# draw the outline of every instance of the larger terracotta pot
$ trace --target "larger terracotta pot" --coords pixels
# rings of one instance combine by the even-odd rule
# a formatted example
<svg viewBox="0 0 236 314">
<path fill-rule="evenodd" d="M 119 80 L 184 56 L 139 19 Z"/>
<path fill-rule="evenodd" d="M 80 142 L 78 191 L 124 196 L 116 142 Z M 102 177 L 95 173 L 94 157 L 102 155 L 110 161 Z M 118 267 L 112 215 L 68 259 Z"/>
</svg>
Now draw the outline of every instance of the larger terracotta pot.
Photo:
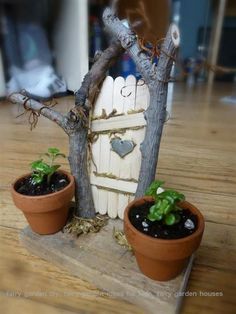
<svg viewBox="0 0 236 314">
<path fill-rule="evenodd" d="M 34 232 L 41 234 L 52 234 L 57 232 L 62 229 L 66 222 L 68 217 L 69 204 L 74 194 L 75 185 L 74 181 L 74 177 L 70 174 L 62 170 L 58 171 L 66 175 L 69 180 L 69 184 L 63 189 L 57 192 L 52 193 L 40 196 L 29 196 L 18 193 L 16 190 L 17 183 L 24 178 L 32 175 L 29 173 L 20 177 L 12 184 L 11 191 L 14 203 L 23 213 L 31 227 Z"/>
<path fill-rule="evenodd" d="M 189 258 L 198 248 L 200 244 L 204 230 L 204 218 L 198 209 L 187 201 L 180 202 L 180 206 L 184 209 L 188 209 L 198 217 L 198 226 L 196 231 L 192 234 L 184 238 L 176 239 L 158 239 L 144 234 L 136 229 L 131 223 L 129 219 L 129 211 L 134 207 L 140 206 L 147 202 L 153 202 L 152 197 L 144 197 L 135 200 L 128 205 L 124 214 L 124 229 L 125 235 L 134 252 L 140 270 L 147 276 L 152 279 L 162 281 L 166 281 L 174 278 L 182 272 Z"/>
</svg>

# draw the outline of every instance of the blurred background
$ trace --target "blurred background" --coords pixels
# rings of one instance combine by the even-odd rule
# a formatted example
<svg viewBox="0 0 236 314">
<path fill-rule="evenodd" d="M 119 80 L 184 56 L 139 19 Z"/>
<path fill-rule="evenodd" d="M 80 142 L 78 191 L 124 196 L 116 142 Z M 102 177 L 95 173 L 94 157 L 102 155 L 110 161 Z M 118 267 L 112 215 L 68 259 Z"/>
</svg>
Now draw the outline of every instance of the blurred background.
<svg viewBox="0 0 236 314">
<path fill-rule="evenodd" d="M 198 313 L 217 314 L 236 314 L 236 275 L 236 210 L 235 194 L 236 180 L 236 105 L 236 84 L 235 80 L 236 58 L 236 0 L 174 0 L 165 5 L 168 1 L 160 0 L 118 0 L 118 4 L 122 2 L 134 9 L 135 5 L 148 3 L 163 4 L 162 9 L 152 10 L 154 21 L 162 21 L 161 28 L 173 21 L 180 26 L 181 42 L 178 58 L 171 74 L 177 82 L 168 84 L 167 119 L 163 131 L 157 170 L 157 177 L 166 182 L 166 186 L 184 193 L 187 199 L 201 210 L 206 220 L 206 228 L 202 244 L 196 257 L 186 291 L 195 296 L 184 298 L 182 314 Z M 0 313 L 8 314 L 69 313 L 140 313 L 141 309 L 132 306 L 99 293 L 93 286 L 28 253 L 18 241 L 19 231 L 27 225 L 25 218 L 13 204 L 10 194 L 10 186 L 16 177 L 28 172 L 29 165 L 39 153 L 45 151 L 50 147 L 57 147 L 68 156 L 68 136 L 63 130 L 49 120 L 42 117 L 35 120 L 32 111 L 25 111 L 23 106 L 13 105 L 6 99 L 0 102 L 0 141 L 1 145 L 0 162 L 0 230 L 1 234 L 0 251 Z M 34 97 L 45 99 L 72 93 L 78 89 L 85 74 L 93 63 L 95 52 L 106 48 L 110 40 L 104 29 L 101 16 L 109 0 L 0 0 L 0 98 L 4 98 L 12 92 L 25 89 Z M 129 55 L 124 54 L 110 72 L 113 77 L 134 75 L 139 78 L 139 74 Z M 56 106 L 55 110 L 65 114 L 74 107 L 74 95 L 49 102 Z M 134 92 L 130 99 L 121 93 L 118 104 L 123 110 L 132 105 Z M 147 101 L 145 86 L 139 85 L 142 91 L 139 95 L 139 108 L 143 108 Z M 105 103 L 100 100 L 100 110 L 104 106 L 112 109 L 110 98 L 114 96 L 111 89 Z M 224 293 L 222 297 L 204 296 L 208 293 Z M 25 293 L 26 297 L 8 297 L 12 294 Z M 70 170 L 66 158 L 62 163 L 64 169 Z M 33 296 L 36 291 L 42 292 L 42 296 Z M 32 124 L 37 125 L 34 131 L 29 131 Z M 56 291 L 55 296 L 51 296 L 50 291 Z M 155 56 L 153 62 L 157 61 L 159 56 Z M 102 161 L 105 167 L 110 163 Z M 126 166 L 122 171 L 126 174 Z M 71 296 L 64 293 L 71 292 Z M 167 7 L 168 12 L 163 13 Z"/>
<path fill-rule="evenodd" d="M 55 96 L 65 95 L 69 91 L 77 90 L 84 75 L 93 62 L 93 58 L 96 51 L 106 49 L 110 39 L 104 28 L 102 21 L 102 13 L 105 7 L 109 4 L 110 0 L 41 0 L 37 1 L 17 0 L 0 0 L 0 27 L 1 35 L 0 58 L 0 98 L 25 88 L 35 97 L 46 99 Z M 190 86 L 215 80 L 221 81 L 234 82 L 236 78 L 235 74 L 236 62 L 236 0 L 171 0 L 169 8 L 169 21 L 178 24 L 181 32 L 181 45 L 178 58 L 175 67 L 175 76 L 177 81 L 183 81 Z M 131 73 L 139 78 L 139 74 L 129 55 L 124 54 L 117 64 L 111 69 L 109 74 L 115 77 L 120 75 L 126 77 Z M 157 12 L 157 16 L 162 14 L 161 12 Z"/>
</svg>

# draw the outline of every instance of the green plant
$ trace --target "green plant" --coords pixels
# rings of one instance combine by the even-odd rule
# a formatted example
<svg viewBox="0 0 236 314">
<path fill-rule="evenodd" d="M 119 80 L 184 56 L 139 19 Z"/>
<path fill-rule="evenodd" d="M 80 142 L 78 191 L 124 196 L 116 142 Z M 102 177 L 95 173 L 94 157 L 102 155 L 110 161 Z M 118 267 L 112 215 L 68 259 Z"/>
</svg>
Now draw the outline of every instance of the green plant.
<svg viewBox="0 0 236 314">
<path fill-rule="evenodd" d="M 32 183 L 35 184 L 41 184 L 45 177 L 49 185 L 52 176 L 57 170 L 60 166 L 61 165 L 55 164 L 54 165 L 54 161 L 59 157 L 66 157 L 64 154 L 60 153 L 59 149 L 57 148 L 51 147 L 50 149 L 49 147 L 47 153 L 42 154 L 48 158 L 48 162 L 45 162 L 42 158 L 31 163 L 32 177 Z"/>
<path fill-rule="evenodd" d="M 159 221 L 167 225 L 172 225 L 179 222 L 180 218 L 179 212 L 182 210 L 178 205 L 178 201 L 179 202 L 185 199 L 184 195 L 174 190 L 169 189 L 164 191 L 157 195 L 157 189 L 165 183 L 161 181 L 154 181 L 149 187 L 144 195 L 153 196 L 155 203 L 150 208 L 149 213 L 147 217 L 150 221 Z"/>
</svg>

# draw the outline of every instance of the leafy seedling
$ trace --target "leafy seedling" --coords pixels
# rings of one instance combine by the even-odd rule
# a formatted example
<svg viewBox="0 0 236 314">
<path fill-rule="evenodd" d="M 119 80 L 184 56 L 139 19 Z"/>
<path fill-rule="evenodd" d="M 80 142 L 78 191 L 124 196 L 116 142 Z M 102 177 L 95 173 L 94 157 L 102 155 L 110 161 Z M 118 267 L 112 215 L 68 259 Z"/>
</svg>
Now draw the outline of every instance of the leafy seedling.
<svg viewBox="0 0 236 314">
<path fill-rule="evenodd" d="M 147 217 L 150 221 L 158 221 L 163 223 L 167 225 L 172 225 L 177 223 L 180 221 L 180 217 L 179 212 L 183 210 L 177 204 L 185 199 L 184 195 L 174 190 L 169 189 L 157 194 L 157 189 L 165 183 L 162 181 L 154 181 L 149 187 L 144 195 L 152 196 L 155 202 L 150 208 L 149 213 Z"/>
<path fill-rule="evenodd" d="M 31 163 L 32 177 L 32 183 L 34 184 L 38 184 L 42 183 L 45 178 L 46 178 L 48 184 L 50 184 L 50 181 L 52 176 L 58 169 L 62 165 L 56 164 L 54 164 L 55 160 L 60 157 L 61 157 L 65 158 L 66 156 L 60 152 L 58 148 L 55 148 L 51 147 L 53 148 L 48 148 L 48 149 L 47 153 L 45 153 L 41 156 L 46 156 L 48 160 L 48 162 L 44 161 L 43 158 L 42 158 Z"/>
</svg>

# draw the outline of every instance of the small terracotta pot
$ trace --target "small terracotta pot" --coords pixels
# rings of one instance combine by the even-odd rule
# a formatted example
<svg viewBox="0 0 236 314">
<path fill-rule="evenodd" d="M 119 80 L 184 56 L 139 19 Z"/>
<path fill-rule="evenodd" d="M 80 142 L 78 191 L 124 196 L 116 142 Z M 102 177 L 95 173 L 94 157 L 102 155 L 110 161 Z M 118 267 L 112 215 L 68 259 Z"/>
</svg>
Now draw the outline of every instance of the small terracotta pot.
<svg viewBox="0 0 236 314">
<path fill-rule="evenodd" d="M 198 248 L 200 244 L 204 230 L 204 218 L 198 209 L 194 206 L 186 201 L 180 202 L 180 207 L 184 209 L 188 209 L 198 217 L 198 226 L 196 231 L 192 234 L 186 237 L 178 239 L 158 239 L 144 234 L 136 229 L 131 223 L 129 219 L 129 211 L 134 207 L 143 205 L 144 203 L 153 201 L 152 197 L 144 197 L 135 200 L 128 205 L 124 214 L 124 229 L 125 235 L 134 252 L 140 270 L 148 277 L 154 280 L 166 281 L 174 278 L 182 272 L 189 258 Z"/>
<path fill-rule="evenodd" d="M 12 184 L 11 191 L 12 196 L 15 204 L 23 213 L 31 227 L 33 231 L 39 234 L 52 234 L 57 232 L 61 230 L 64 226 L 67 220 L 68 216 L 69 205 L 71 200 L 74 195 L 75 184 L 74 181 L 74 177 L 70 174 L 64 171 L 60 170 L 60 172 L 66 175 L 69 180 L 69 184 L 63 189 L 57 192 L 39 196 L 30 196 L 21 194 L 16 191 L 16 186 L 19 181 L 26 177 L 30 176 L 31 174 L 27 174 L 20 177 Z"/>
</svg>

